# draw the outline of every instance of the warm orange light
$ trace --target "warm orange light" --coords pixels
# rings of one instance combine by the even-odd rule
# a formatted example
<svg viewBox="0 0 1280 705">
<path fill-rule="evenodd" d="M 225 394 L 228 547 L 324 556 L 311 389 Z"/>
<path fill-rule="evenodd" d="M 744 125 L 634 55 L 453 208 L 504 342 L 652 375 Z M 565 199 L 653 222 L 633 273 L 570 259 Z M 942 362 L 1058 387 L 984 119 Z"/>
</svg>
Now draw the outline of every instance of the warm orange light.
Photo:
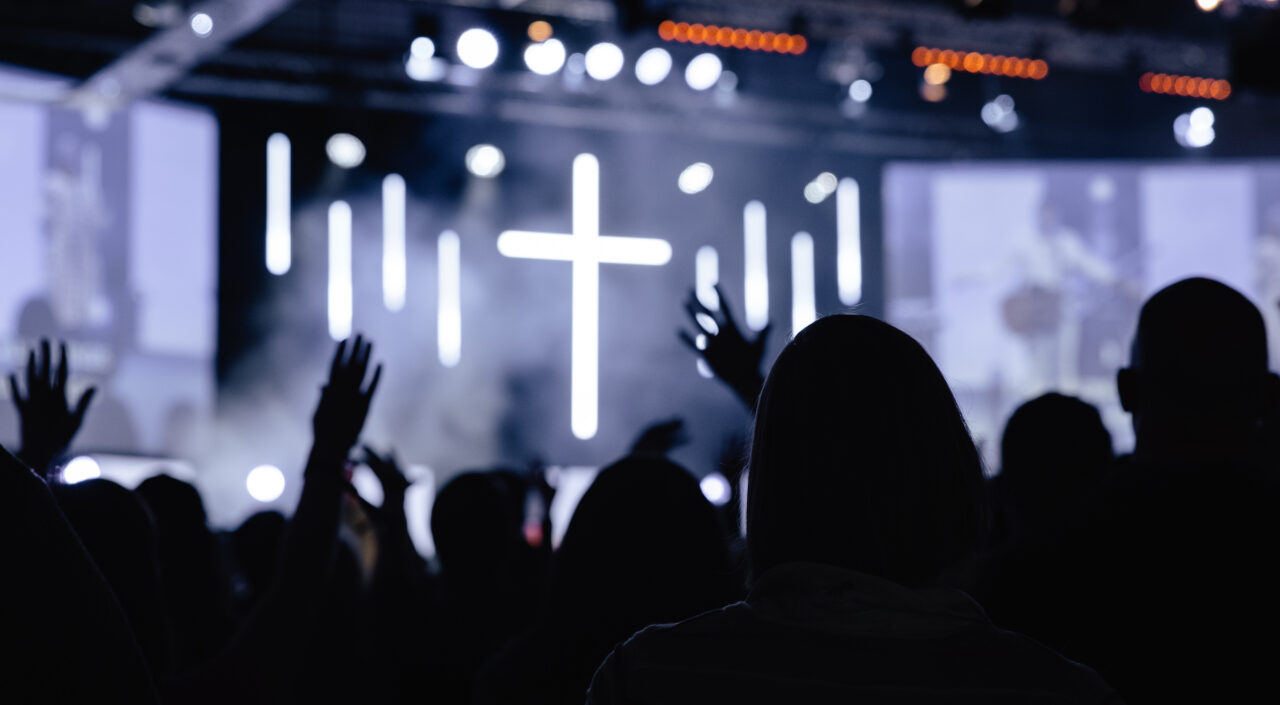
<svg viewBox="0 0 1280 705">
<path fill-rule="evenodd" d="M 1043 60 L 1038 59 L 1032 61 L 1029 74 L 1032 79 L 1037 80 L 1045 79 L 1049 72 L 1049 65 Z"/>
<path fill-rule="evenodd" d="M 691 24 L 666 20 L 657 25 L 659 37 L 665 41 L 670 41 L 776 53 L 784 53 L 796 55 L 802 54 L 808 49 L 808 40 L 802 35 L 754 30 L 715 25 Z"/>
<path fill-rule="evenodd" d="M 924 47 L 916 47 L 912 53 L 912 61 L 915 66 L 923 68 L 930 63 L 929 55 L 932 51 Z"/>
<path fill-rule="evenodd" d="M 964 70 L 973 73 L 980 72 L 983 65 L 984 61 L 981 55 L 975 52 L 969 52 L 964 59 Z"/>
<path fill-rule="evenodd" d="M 1231 93 L 1231 85 L 1227 80 L 1148 72 L 1141 75 L 1139 79 L 1139 88 L 1144 92 L 1188 97 L 1209 98 L 1220 100 L 1226 99 Z"/>
<path fill-rule="evenodd" d="M 974 52 L 962 52 L 918 46 L 912 51 L 911 58 L 913 64 L 927 69 L 935 65 L 943 65 L 954 71 L 1022 78 L 1044 79 L 1050 70 L 1046 61 L 1011 56 Z"/>
<path fill-rule="evenodd" d="M 551 26 L 548 22 L 541 20 L 533 21 L 528 27 L 527 32 L 529 39 L 535 42 L 540 42 L 544 41 L 552 36 L 553 30 Z"/>
</svg>

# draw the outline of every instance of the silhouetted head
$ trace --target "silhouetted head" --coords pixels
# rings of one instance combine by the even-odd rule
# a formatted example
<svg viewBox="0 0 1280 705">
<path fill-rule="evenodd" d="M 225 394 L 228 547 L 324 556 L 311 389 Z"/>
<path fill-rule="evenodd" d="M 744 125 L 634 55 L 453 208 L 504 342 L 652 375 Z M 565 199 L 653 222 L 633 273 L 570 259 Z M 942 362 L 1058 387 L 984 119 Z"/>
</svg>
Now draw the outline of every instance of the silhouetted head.
<svg viewBox="0 0 1280 705">
<path fill-rule="evenodd" d="M 1131 352 L 1130 367 L 1119 372 L 1117 380 L 1122 406 L 1132 414 L 1137 443 L 1135 454 L 1146 458 L 1193 461 L 1230 458 L 1247 452 L 1247 439 L 1261 417 L 1276 404 L 1277 380 L 1268 370 L 1267 345 L 1263 320 L 1257 308 L 1244 296 L 1225 284 L 1206 278 L 1190 278 L 1171 285 L 1153 295 L 1142 308 Z"/>
<path fill-rule="evenodd" d="M 1006 424 L 1001 445 L 1001 475 L 1014 511 L 1023 518 L 1049 517 L 1060 507 L 1097 482 L 1113 460 L 1112 440 L 1096 408 L 1080 399 L 1050 392 L 1027 402 L 1015 411 Z"/>
<path fill-rule="evenodd" d="M 759 399 L 749 471 L 747 523 L 748 549 L 755 577 L 776 565 L 796 561 L 818 562 L 864 572 L 914 587 L 934 585 L 948 572 L 971 561 L 985 527 L 983 476 L 980 459 L 947 383 L 925 350 L 908 335 L 881 321 L 858 314 L 823 317 L 799 333 L 774 362 Z"/>
<path fill-rule="evenodd" d="M 156 533 L 149 511 L 137 495 L 110 480 L 94 479 L 70 485 L 51 484 L 52 489 L 59 505 L 117 597 L 154 672 L 162 675 L 169 666 L 169 635 L 163 612 L 163 601 L 156 551 Z"/>
<path fill-rule="evenodd" d="M 286 523 L 284 516 L 278 511 L 263 511 L 250 516 L 231 535 L 231 547 L 241 574 L 248 584 L 251 596 L 259 595 L 268 588 L 276 574 L 280 550 Z"/>
<path fill-rule="evenodd" d="M 651 623 L 679 620 L 720 605 L 726 596 L 729 575 L 727 551 L 716 511 L 703 495 L 696 479 L 681 467 L 664 458 L 653 456 L 631 456 L 603 469 L 579 501 L 555 557 L 552 571 L 551 594 L 555 612 L 560 616 L 585 616 L 593 620 L 620 620 L 618 639 Z"/>
<path fill-rule="evenodd" d="M 473 471 L 458 474 L 441 488 L 433 504 L 430 521 L 432 533 L 443 575 L 450 580 L 464 579 L 469 575 L 480 573 L 490 575 L 508 570 L 523 543 L 522 524 L 523 503 L 515 501 L 505 479 L 493 473 Z"/>
<path fill-rule="evenodd" d="M 207 527 L 205 510 L 198 490 L 192 485 L 165 474 L 160 474 L 144 480 L 135 490 L 147 504 L 161 531 L 166 531 L 172 528 L 185 532 L 193 531 L 198 527 Z"/>
</svg>

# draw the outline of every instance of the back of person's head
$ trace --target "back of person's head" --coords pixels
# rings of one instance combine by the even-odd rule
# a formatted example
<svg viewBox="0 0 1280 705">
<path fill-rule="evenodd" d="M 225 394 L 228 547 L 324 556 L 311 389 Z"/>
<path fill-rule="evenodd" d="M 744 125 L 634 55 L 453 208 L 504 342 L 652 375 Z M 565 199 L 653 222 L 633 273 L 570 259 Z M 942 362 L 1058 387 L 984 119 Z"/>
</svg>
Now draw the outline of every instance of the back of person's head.
<svg viewBox="0 0 1280 705">
<path fill-rule="evenodd" d="M 554 559 L 550 589 L 552 608 L 558 618 L 610 621 L 617 616 L 620 629 L 634 631 L 651 623 L 680 620 L 725 602 L 730 585 L 727 549 L 716 511 L 703 495 L 696 479 L 681 467 L 659 456 L 630 456 L 602 469 L 578 504 Z M 630 633 L 614 635 L 621 640 Z"/>
<path fill-rule="evenodd" d="M 240 573 L 246 584 L 245 607 L 249 609 L 270 586 L 277 572 L 280 550 L 286 526 L 286 518 L 279 511 L 261 511 L 250 516 L 235 529 L 230 538 L 231 550 Z"/>
<path fill-rule="evenodd" d="M 1210 453 L 1234 453 L 1242 450 L 1243 439 L 1276 402 L 1277 381 L 1269 372 L 1265 328 L 1260 312 L 1246 297 L 1225 284 L 1206 278 L 1189 278 L 1173 284 L 1154 294 L 1143 306 L 1131 350 L 1130 366 L 1117 375 L 1122 406 L 1133 415 L 1139 455 L 1171 445 L 1194 454 L 1197 447 Z"/>
<path fill-rule="evenodd" d="M 757 577 L 773 566 L 794 561 L 816 562 L 863 572 L 913 587 L 934 585 L 972 560 L 985 530 L 985 501 L 981 461 L 948 385 L 927 352 L 908 335 L 881 321 L 861 315 L 836 315 L 819 319 L 799 333 L 781 353 L 767 377 L 758 406 L 748 478 L 747 541 L 753 576 Z"/>
<path fill-rule="evenodd" d="M 155 527 L 148 509 L 138 496 L 116 483 L 103 479 L 95 479 L 69 485 L 53 484 L 51 488 L 60 507 L 117 597 L 152 668 L 158 674 L 163 674 L 169 666 L 170 637 L 163 612 L 163 601 L 156 551 Z"/>
<path fill-rule="evenodd" d="M 1078 398 L 1057 393 L 1047 393 L 1023 404 L 1011 415 L 1005 427 L 1001 444 L 1001 474 L 1013 491 L 1029 499 L 1035 498 L 1052 501 L 1094 482 L 1106 469 L 1114 457 L 1111 437 L 1096 407 Z"/>
<path fill-rule="evenodd" d="M 442 487 L 433 504 L 430 520 L 431 530 L 445 580 L 465 580 L 470 576 L 498 574 L 508 569 L 522 542 L 522 504 L 515 501 L 508 483 L 497 474 L 483 471 L 471 471 L 458 474 Z"/>
</svg>

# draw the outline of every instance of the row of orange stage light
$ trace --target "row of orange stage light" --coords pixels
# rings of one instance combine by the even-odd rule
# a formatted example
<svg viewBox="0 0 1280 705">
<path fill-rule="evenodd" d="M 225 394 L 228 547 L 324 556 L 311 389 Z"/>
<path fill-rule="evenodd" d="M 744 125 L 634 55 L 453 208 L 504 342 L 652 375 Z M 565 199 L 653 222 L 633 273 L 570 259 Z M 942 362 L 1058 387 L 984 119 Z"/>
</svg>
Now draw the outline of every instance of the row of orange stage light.
<svg viewBox="0 0 1280 705">
<path fill-rule="evenodd" d="M 1144 92 L 1188 97 L 1209 98 L 1217 100 L 1224 100 L 1231 95 L 1232 87 L 1228 80 L 1204 78 L 1181 75 L 1147 72 L 1139 78 L 1139 87 Z"/>
<path fill-rule="evenodd" d="M 740 49 L 798 55 L 804 53 L 808 47 L 808 40 L 800 35 L 703 24 L 668 21 L 660 23 L 658 30 L 660 38 L 667 41 Z"/>
<path fill-rule="evenodd" d="M 943 64 L 955 71 L 1039 80 L 1045 78 L 1049 72 L 1049 65 L 1044 60 L 978 53 L 918 47 L 912 53 L 912 61 L 916 66 L 925 67 L 935 64 Z"/>
</svg>

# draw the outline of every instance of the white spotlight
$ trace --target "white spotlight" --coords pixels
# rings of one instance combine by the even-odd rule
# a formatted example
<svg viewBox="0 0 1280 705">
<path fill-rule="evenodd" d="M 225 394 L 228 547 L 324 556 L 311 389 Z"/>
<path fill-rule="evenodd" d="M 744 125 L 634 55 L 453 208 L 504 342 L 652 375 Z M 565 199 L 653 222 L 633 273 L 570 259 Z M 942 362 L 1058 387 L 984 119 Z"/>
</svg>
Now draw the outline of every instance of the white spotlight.
<svg viewBox="0 0 1280 705">
<path fill-rule="evenodd" d="M 714 171 L 708 163 L 699 162 L 690 165 L 684 169 L 678 177 L 677 186 L 685 194 L 696 194 L 706 189 L 712 181 L 714 176 Z"/>
<path fill-rule="evenodd" d="M 199 37 L 207 37 L 212 33 L 214 25 L 212 17 L 208 14 L 203 12 L 197 12 L 190 16 L 190 27 L 193 33 Z"/>
<path fill-rule="evenodd" d="M 99 464 L 92 458 L 88 456 L 79 456 L 74 458 L 66 464 L 61 473 L 62 482 L 66 484 L 73 484 L 101 477 L 101 470 Z"/>
<path fill-rule="evenodd" d="M 467 151 L 465 158 L 467 168 L 473 175 L 483 178 L 492 178 L 501 173 L 505 165 L 505 158 L 503 152 L 498 148 L 490 144 L 480 144 L 474 146 Z"/>
<path fill-rule="evenodd" d="M 865 103 L 871 98 L 873 91 L 871 83 L 864 79 L 858 79 L 851 83 L 848 90 L 850 99 L 859 103 Z"/>
<path fill-rule="evenodd" d="M 416 38 L 411 42 L 410 53 L 413 58 L 422 59 L 424 60 L 433 58 L 435 54 L 435 44 L 429 37 L 421 36 Z"/>
<path fill-rule="evenodd" d="M 361 141 L 353 135 L 346 133 L 336 133 L 330 137 L 326 143 L 326 153 L 331 162 L 340 168 L 349 169 L 359 166 L 364 160 L 366 153 L 365 147 Z"/>
<path fill-rule="evenodd" d="M 806 232 L 799 232 L 793 236 L 791 245 L 792 267 L 792 335 L 794 336 L 816 320 L 816 293 L 815 288 L 814 245 L 812 236 Z"/>
<path fill-rule="evenodd" d="M 287 135 L 275 133 L 268 138 L 266 151 L 267 213 L 265 252 L 267 270 L 273 274 L 282 275 L 291 268 L 291 144 Z"/>
<path fill-rule="evenodd" d="M 767 251 L 766 209 L 763 203 L 753 200 L 744 206 L 744 297 L 746 322 L 753 331 L 760 331 L 769 324 L 769 287 L 767 269 Z"/>
<path fill-rule="evenodd" d="M 407 277 L 406 254 L 406 188 L 404 179 L 399 174 L 390 174 L 384 178 L 382 187 L 383 225 L 383 293 L 384 303 L 389 311 L 400 311 L 405 306 Z"/>
<path fill-rule="evenodd" d="M 718 472 L 713 472 L 704 476 L 700 482 L 700 488 L 706 499 L 715 506 L 722 506 L 728 503 L 731 497 L 729 484 L 724 475 Z"/>
<path fill-rule="evenodd" d="M 352 329 L 353 303 L 351 221 L 351 210 L 348 204 L 342 201 L 335 201 L 330 205 L 328 213 L 329 238 L 328 305 L 328 326 L 331 337 L 338 342 L 350 336 Z"/>
<path fill-rule="evenodd" d="M 438 237 L 438 318 L 437 322 L 438 356 L 443 366 L 450 367 L 456 366 L 460 360 L 461 346 L 460 240 L 457 233 L 447 229 Z"/>
<path fill-rule="evenodd" d="M 662 48 L 655 47 L 644 52 L 638 59 L 635 66 L 635 73 L 638 81 L 645 85 L 655 85 L 663 81 L 669 74 L 673 65 L 672 58 L 669 52 Z"/>
<path fill-rule="evenodd" d="M 1002 94 L 991 101 L 986 103 L 981 110 L 980 115 L 984 123 L 997 132 L 1007 133 L 1016 129 L 1019 124 L 1019 119 L 1014 107 L 1014 101 L 1010 96 Z"/>
<path fill-rule="evenodd" d="M 251 497 L 260 502 L 270 502 L 276 500 L 283 494 L 286 483 L 284 475 L 277 467 L 270 465 L 261 465 L 251 469 L 246 478 L 246 488 Z"/>
<path fill-rule="evenodd" d="M 704 53 L 694 57 L 687 66 L 685 72 L 686 83 L 695 90 L 700 91 L 706 90 L 717 84 L 723 69 L 721 61 L 714 53 Z"/>
<path fill-rule="evenodd" d="M 1216 137 L 1214 127 L 1215 117 L 1212 111 L 1206 107 L 1198 107 L 1190 113 L 1181 114 L 1175 119 L 1174 126 L 1175 139 L 1181 146 L 1194 149 L 1206 147 L 1214 141 Z"/>
<path fill-rule="evenodd" d="M 1205 12 L 1211 12 L 1217 9 L 1222 4 L 1222 0 L 1196 0 L 1196 4 L 1199 9 Z"/>
<path fill-rule="evenodd" d="M 844 305 L 851 306 L 859 302 L 862 295 L 862 266 L 860 232 L 860 189 L 856 180 L 846 177 L 839 181 L 836 194 L 837 220 L 837 279 L 839 298 Z"/>
<path fill-rule="evenodd" d="M 566 59 L 566 51 L 562 42 L 554 38 L 537 43 L 531 44 L 524 50 L 524 60 L 528 68 L 533 72 L 540 75 L 550 75 L 560 70 Z"/>
<path fill-rule="evenodd" d="M 456 47 L 457 56 L 462 63 L 474 69 L 484 69 L 494 64 L 499 54 L 499 46 L 496 38 L 492 33 L 483 29 L 473 28 L 465 31 L 459 36 Z"/>
<path fill-rule="evenodd" d="M 602 81 L 610 80 L 619 74 L 623 67 L 624 57 L 621 49 L 615 44 L 604 42 L 593 46 L 585 53 L 585 65 L 586 71 L 592 78 Z"/>
</svg>

